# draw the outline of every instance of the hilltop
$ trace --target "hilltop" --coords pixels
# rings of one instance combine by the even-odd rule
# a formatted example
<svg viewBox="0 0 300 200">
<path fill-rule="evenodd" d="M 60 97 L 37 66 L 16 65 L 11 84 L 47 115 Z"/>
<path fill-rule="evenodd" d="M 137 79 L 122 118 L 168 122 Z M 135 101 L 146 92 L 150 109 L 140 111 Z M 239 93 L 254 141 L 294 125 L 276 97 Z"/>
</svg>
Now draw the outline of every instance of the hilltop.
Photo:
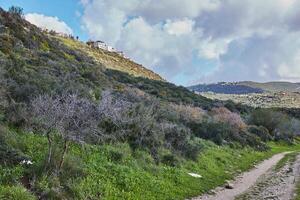
<svg viewBox="0 0 300 200">
<path fill-rule="evenodd" d="M 84 52 L 94 60 L 95 62 L 105 66 L 106 68 L 121 71 L 137 77 L 141 77 L 150 79 L 155 80 L 164 81 L 164 79 L 157 74 L 150 70 L 140 64 L 135 63 L 135 62 L 130 59 L 120 55 L 116 52 L 111 52 L 98 48 L 92 48 L 85 43 L 75 40 L 71 38 L 63 37 L 56 35 L 52 36 L 52 37 L 57 39 L 70 48 L 79 51 Z M 51 36 L 50 33 L 49 36 Z"/>
<path fill-rule="evenodd" d="M 300 92 L 300 83 L 284 82 L 270 82 L 262 83 L 247 81 L 243 81 L 245 82 L 239 82 L 240 85 L 242 85 L 255 88 L 259 88 L 265 91 L 270 92 L 279 92 L 283 91 L 290 92 Z"/>
</svg>

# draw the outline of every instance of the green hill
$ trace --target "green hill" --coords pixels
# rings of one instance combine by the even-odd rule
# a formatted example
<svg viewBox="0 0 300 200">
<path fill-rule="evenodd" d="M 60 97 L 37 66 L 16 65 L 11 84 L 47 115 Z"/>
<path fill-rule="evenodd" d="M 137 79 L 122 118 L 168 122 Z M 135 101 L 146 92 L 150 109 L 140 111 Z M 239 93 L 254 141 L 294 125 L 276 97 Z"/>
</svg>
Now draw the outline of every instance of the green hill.
<svg viewBox="0 0 300 200">
<path fill-rule="evenodd" d="M 238 84 L 243 85 L 250 87 L 259 88 L 265 91 L 274 92 L 279 92 L 283 91 L 292 92 L 300 92 L 300 83 L 282 82 L 270 82 L 262 83 L 246 81 L 245 82 L 241 82 Z"/>
<path fill-rule="evenodd" d="M 282 82 L 269 82 L 263 83 L 247 81 L 242 81 L 244 82 L 234 82 L 232 83 L 228 82 L 224 82 L 212 84 L 200 84 L 188 87 L 190 90 L 198 92 L 211 92 L 223 94 L 242 94 L 257 93 L 257 94 L 265 92 L 300 92 L 300 83 Z"/>
<path fill-rule="evenodd" d="M 98 63 L 104 66 L 109 69 L 118 70 L 127 73 L 136 77 L 142 77 L 154 80 L 164 81 L 159 75 L 137 63 L 129 59 L 119 55 L 118 53 L 106 51 L 105 50 L 92 48 L 87 45 L 84 43 L 70 38 L 66 38 L 53 35 L 52 37 L 60 41 L 67 46 L 72 49 L 79 51 L 84 52 L 92 59 L 97 63 Z"/>
<path fill-rule="evenodd" d="M 133 62 L 125 59 L 116 54 L 90 48 L 78 41 L 51 35 L 24 20 L 21 9 L 15 7 L 8 12 L 0 9 L 0 199 L 27 200 L 40 199 L 184 199 L 198 195 L 224 183 L 226 179 L 232 178 L 239 170 L 243 171 L 252 167 L 254 163 L 266 158 L 277 152 L 297 148 L 294 145 L 299 121 L 296 113 L 285 114 L 279 111 L 267 109 L 259 110 L 231 102 L 214 101 L 193 93 L 187 89 L 162 80 L 160 76 Z M 290 145 L 280 146 L 269 142 L 281 140 Z M 189 173 L 198 173 L 203 178 L 195 178 Z"/>
</svg>

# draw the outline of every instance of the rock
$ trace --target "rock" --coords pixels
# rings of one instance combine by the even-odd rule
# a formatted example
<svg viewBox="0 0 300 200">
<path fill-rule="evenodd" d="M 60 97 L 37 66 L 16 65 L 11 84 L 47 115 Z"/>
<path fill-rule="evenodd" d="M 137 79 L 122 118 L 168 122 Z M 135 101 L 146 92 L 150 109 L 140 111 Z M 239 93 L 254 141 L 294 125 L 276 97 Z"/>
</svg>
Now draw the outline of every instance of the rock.
<svg viewBox="0 0 300 200">
<path fill-rule="evenodd" d="M 288 168 L 287 171 L 287 173 L 292 173 L 293 171 L 293 169 L 292 168 Z"/>
<path fill-rule="evenodd" d="M 226 189 L 233 189 L 234 188 L 233 184 L 229 181 L 226 181 L 225 186 Z"/>
<path fill-rule="evenodd" d="M 216 191 L 214 190 L 210 190 L 208 193 L 208 194 L 213 195 L 217 194 L 216 193 Z"/>
</svg>

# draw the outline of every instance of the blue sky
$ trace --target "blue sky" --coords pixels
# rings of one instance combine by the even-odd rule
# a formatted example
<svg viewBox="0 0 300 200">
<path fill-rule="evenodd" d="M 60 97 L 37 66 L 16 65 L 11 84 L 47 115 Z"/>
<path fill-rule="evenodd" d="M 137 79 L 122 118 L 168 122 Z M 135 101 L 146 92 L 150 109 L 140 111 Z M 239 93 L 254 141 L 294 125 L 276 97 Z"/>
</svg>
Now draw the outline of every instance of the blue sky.
<svg viewBox="0 0 300 200">
<path fill-rule="evenodd" d="M 202 82 L 237 81 L 248 80 L 264 82 L 269 81 L 287 81 L 300 82 L 300 1 L 296 0 L 187 0 L 159 0 L 149 0 L 145 1 L 141 0 L 0 0 L 0 6 L 7 10 L 12 4 L 24 8 L 26 19 L 38 26 L 53 29 L 60 32 L 72 33 L 84 41 L 90 39 L 99 39 L 122 51 L 133 60 L 158 73 L 169 81 L 181 85 L 189 85 Z"/>
<path fill-rule="evenodd" d="M 72 29 L 74 33 L 74 35 L 78 35 L 83 40 L 87 40 L 88 36 L 85 31 L 84 31 L 79 27 L 81 26 L 80 17 L 75 14 L 78 12 L 82 12 L 82 6 L 79 1 L 73 0 L 1 0 L 0 2 L 0 6 L 7 10 L 7 9 L 13 5 L 22 7 L 24 9 L 24 13 L 36 13 L 43 14 L 47 16 L 56 16 L 61 20 L 67 23 Z"/>
</svg>

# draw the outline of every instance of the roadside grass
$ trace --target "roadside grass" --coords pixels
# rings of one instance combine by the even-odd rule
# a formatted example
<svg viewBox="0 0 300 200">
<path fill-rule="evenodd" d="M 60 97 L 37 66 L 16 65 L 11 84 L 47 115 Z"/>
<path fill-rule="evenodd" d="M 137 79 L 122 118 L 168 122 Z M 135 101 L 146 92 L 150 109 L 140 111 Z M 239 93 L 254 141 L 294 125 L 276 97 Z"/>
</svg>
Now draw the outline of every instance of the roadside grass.
<svg viewBox="0 0 300 200">
<path fill-rule="evenodd" d="M 298 180 L 298 182 L 296 190 L 296 196 L 294 200 L 300 200 L 300 180 Z"/>
<path fill-rule="evenodd" d="M 297 154 L 298 156 L 298 152 L 294 152 L 286 154 L 275 166 L 274 169 L 276 171 L 278 171 L 285 166 L 288 162 L 293 163 L 296 159 Z"/>
<path fill-rule="evenodd" d="M 173 167 L 161 164 L 157 165 L 149 153 L 142 150 L 132 151 L 130 147 L 127 143 L 104 145 L 99 146 L 93 145 L 84 145 L 84 148 L 76 144 L 72 144 L 66 159 L 65 172 L 60 179 L 60 183 L 41 174 L 37 174 L 35 191 L 51 191 L 51 194 L 68 199 L 106 199 L 110 200 L 117 199 L 141 199 L 145 200 L 164 199 L 184 199 L 200 195 L 214 188 L 223 184 L 227 180 L 234 178 L 237 174 L 250 169 L 257 163 L 279 152 L 298 150 L 300 149 L 299 145 L 290 146 L 282 144 L 270 143 L 271 150 L 266 152 L 258 152 L 250 148 L 234 149 L 227 146 L 218 146 L 211 142 L 203 140 L 203 150 L 199 155 L 197 161 L 186 160 L 179 157 L 179 164 L 175 167 Z M 41 167 L 46 154 L 46 138 L 32 133 L 15 132 L 11 130 L 5 137 L 8 144 L 30 158 L 33 162 L 33 166 L 16 166 L 23 168 L 21 177 L 33 171 L 38 171 Z M 13 194 L 15 190 L 27 195 L 29 199 L 34 199 L 30 193 L 20 183 L 12 182 L 10 183 L 0 183 L 0 197 L 7 193 Z M 194 178 L 187 173 L 195 173 L 201 175 L 203 178 Z M 60 192 L 64 186 L 68 189 L 62 194 L 52 194 L 55 192 Z M 10 173 L 10 167 L 5 170 Z M 12 177 L 12 180 L 16 181 L 16 179 Z M 19 185 L 17 189 L 14 185 Z M 61 188 L 58 191 L 56 187 Z"/>
</svg>

